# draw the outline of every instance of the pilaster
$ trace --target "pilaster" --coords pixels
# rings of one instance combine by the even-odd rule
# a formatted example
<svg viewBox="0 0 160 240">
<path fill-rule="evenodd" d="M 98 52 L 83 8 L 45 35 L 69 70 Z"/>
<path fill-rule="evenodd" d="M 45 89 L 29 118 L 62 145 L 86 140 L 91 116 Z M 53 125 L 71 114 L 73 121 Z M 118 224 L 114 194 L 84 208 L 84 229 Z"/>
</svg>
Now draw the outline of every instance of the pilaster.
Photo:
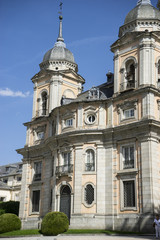
<svg viewBox="0 0 160 240">
<path fill-rule="evenodd" d="M 82 158 L 83 152 L 82 145 L 80 145 L 75 147 L 75 166 L 74 173 L 75 171 L 74 184 L 74 206 L 73 213 L 75 214 L 77 214 L 81 213 L 82 196 Z"/>
<path fill-rule="evenodd" d="M 36 117 L 36 112 L 37 98 L 37 83 L 35 83 L 34 88 L 33 101 L 33 105 L 32 118 Z"/>
<path fill-rule="evenodd" d="M 115 53 L 114 60 L 114 94 L 118 93 L 119 91 L 119 83 L 120 85 L 119 80 L 119 51 L 118 49 Z"/>
</svg>

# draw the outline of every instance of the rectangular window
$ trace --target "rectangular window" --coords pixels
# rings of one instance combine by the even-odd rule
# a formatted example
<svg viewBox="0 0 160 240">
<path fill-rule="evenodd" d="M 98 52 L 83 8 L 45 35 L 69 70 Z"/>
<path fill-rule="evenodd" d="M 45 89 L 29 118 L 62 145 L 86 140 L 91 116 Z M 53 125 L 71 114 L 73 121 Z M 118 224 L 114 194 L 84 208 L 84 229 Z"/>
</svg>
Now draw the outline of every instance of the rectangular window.
<svg viewBox="0 0 160 240">
<path fill-rule="evenodd" d="M 123 115 L 124 115 L 124 119 L 133 118 L 135 116 L 134 109 L 126 109 L 128 110 L 124 110 Z"/>
<path fill-rule="evenodd" d="M 63 169 L 64 172 L 68 172 L 70 167 L 71 157 L 71 152 L 66 152 L 68 153 L 63 153 L 64 164 Z"/>
<path fill-rule="evenodd" d="M 135 184 L 134 180 L 130 181 L 125 181 L 123 182 L 124 194 L 124 207 L 135 207 Z"/>
<path fill-rule="evenodd" d="M 40 181 L 41 179 L 42 164 L 42 162 L 35 162 L 34 165 L 34 170 L 35 172 L 34 177 L 34 181 Z"/>
<path fill-rule="evenodd" d="M 39 208 L 40 198 L 40 190 L 35 190 L 37 191 L 33 191 L 32 200 L 32 212 L 39 212 Z"/>
<path fill-rule="evenodd" d="M 68 127 L 74 126 L 73 125 L 73 119 L 67 119 L 65 122 L 65 126 Z"/>
<path fill-rule="evenodd" d="M 21 181 L 21 177 L 19 177 L 21 176 L 17 177 L 17 181 L 20 182 Z"/>
<path fill-rule="evenodd" d="M 134 146 L 125 146 L 123 147 L 122 147 L 123 163 L 123 169 L 135 168 L 134 167 Z"/>
<path fill-rule="evenodd" d="M 8 178 L 4 178 L 6 179 L 3 179 L 3 182 L 7 184 L 8 182 Z"/>
</svg>

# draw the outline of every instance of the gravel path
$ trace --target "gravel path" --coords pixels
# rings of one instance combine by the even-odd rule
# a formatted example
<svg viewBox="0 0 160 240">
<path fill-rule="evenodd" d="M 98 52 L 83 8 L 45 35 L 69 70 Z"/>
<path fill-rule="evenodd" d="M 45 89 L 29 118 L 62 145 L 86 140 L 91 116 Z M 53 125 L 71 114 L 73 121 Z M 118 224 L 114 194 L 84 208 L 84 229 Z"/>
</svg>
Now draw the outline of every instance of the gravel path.
<svg viewBox="0 0 160 240">
<path fill-rule="evenodd" d="M 145 240 L 154 239 L 154 238 L 153 234 L 152 236 L 115 236 L 97 235 L 66 235 L 64 236 L 55 236 L 57 237 L 49 236 L 41 236 L 31 237 L 26 237 L 4 238 L 0 238 L 0 240 L 7 240 L 5 239 L 14 240 L 124 240 Z"/>
</svg>

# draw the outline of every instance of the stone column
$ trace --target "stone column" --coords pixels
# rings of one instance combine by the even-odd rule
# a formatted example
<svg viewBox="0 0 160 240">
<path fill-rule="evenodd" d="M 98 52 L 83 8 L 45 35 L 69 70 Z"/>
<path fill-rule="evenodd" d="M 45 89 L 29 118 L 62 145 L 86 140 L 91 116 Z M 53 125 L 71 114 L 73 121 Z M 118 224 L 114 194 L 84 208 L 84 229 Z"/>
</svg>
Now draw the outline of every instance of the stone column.
<svg viewBox="0 0 160 240">
<path fill-rule="evenodd" d="M 119 51 L 118 49 L 115 53 L 114 60 L 114 94 L 118 93 L 119 91 L 119 83 L 120 85 L 119 80 L 119 70 L 120 72 L 119 65 Z"/>
<path fill-rule="evenodd" d="M 99 144 L 97 146 L 97 160 L 96 158 L 97 164 L 97 187 L 96 185 L 97 191 L 97 213 L 100 214 L 105 214 L 106 210 L 106 159 L 105 154 L 106 156 L 106 151 L 103 145 Z"/>
<path fill-rule="evenodd" d="M 99 108 L 99 127 L 101 128 L 105 128 L 106 124 L 106 115 L 105 104 L 101 104 Z"/>
<path fill-rule="evenodd" d="M 23 220 L 24 220 L 28 217 L 29 201 L 30 201 L 29 194 L 29 187 L 28 189 L 29 183 L 29 170 L 30 164 L 26 161 L 24 161 L 23 164 L 22 178 L 21 189 L 21 197 L 20 202 L 19 217 Z"/>
<path fill-rule="evenodd" d="M 52 157 L 50 152 L 46 152 L 48 153 L 44 153 L 43 167 L 42 170 L 42 180 L 43 182 L 41 196 L 42 196 L 41 201 L 41 216 L 43 216 L 47 213 L 49 212 L 50 206 L 51 189 L 50 181 L 51 177 L 52 167 Z"/>
<path fill-rule="evenodd" d="M 33 101 L 33 105 L 32 118 L 33 118 L 36 116 L 36 112 L 37 108 L 36 110 L 37 104 L 37 83 L 35 83 L 34 88 Z"/>
<path fill-rule="evenodd" d="M 52 78 L 51 77 L 50 85 L 49 98 L 49 114 L 53 109 L 53 100 L 54 102 L 53 98 L 54 90 L 54 86 Z"/>
<path fill-rule="evenodd" d="M 80 145 L 75 147 L 75 165 L 74 174 L 75 172 L 74 181 L 74 205 L 73 212 L 74 214 L 78 214 L 81 213 L 82 196 L 82 158 L 83 152 L 82 145 Z"/>
<path fill-rule="evenodd" d="M 141 158 L 142 178 L 142 187 L 143 207 L 143 214 L 147 213 L 151 214 L 159 210 L 160 202 L 160 191 L 159 180 L 160 176 L 159 171 L 159 162 L 160 158 L 159 147 L 159 143 L 158 139 L 149 136 L 142 139 L 140 139 L 141 147 Z"/>
<path fill-rule="evenodd" d="M 142 102 L 142 114 L 143 118 L 151 118 L 155 119 L 155 111 L 154 113 L 155 105 L 155 97 L 153 93 L 147 93 L 143 95 Z"/>
<path fill-rule="evenodd" d="M 81 103 L 78 107 L 78 114 L 77 112 L 78 116 L 78 122 L 77 126 L 78 128 L 82 128 L 83 124 L 83 106 Z"/>
<path fill-rule="evenodd" d="M 155 40 L 153 39 L 148 39 L 150 38 L 146 36 L 146 37 L 141 40 L 140 45 L 140 72 L 139 85 L 148 84 L 154 84 L 155 80 L 155 69 L 154 50 L 155 46 L 154 45 Z"/>
<path fill-rule="evenodd" d="M 107 117 L 108 115 L 107 127 L 109 128 L 113 126 L 113 102 L 109 102 L 107 105 Z"/>
</svg>

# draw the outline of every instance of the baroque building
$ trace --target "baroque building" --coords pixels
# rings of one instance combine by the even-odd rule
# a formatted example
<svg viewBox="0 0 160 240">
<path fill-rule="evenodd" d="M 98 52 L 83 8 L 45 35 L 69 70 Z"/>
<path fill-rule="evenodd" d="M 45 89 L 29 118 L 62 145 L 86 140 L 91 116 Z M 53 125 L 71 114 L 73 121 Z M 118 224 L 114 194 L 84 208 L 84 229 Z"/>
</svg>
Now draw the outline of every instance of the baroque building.
<svg viewBox="0 0 160 240">
<path fill-rule="evenodd" d="M 22 170 L 23 163 L 19 162 L 17 163 L 16 163 L 0 166 L 0 201 L 9 201 L 11 200 L 16 201 L 20 201 L 21 192 L 21 188 Z"/>
<path fill-rule="evenodd" d="M 33 114 L 32 120 L 24 124 L 27 128 L 26 146 L 16 151 L 23 155 L 23 166 L 20 214 L 24 228 L 37 228 L 45 214 L 51 211 L 61 211 L 67 214 L 70 222 L 70 228 L 88 228 L 111 229 L 137 231 L 152 231 L 153 215 L 160 210 L 160 11 L 152 5 L 150 0 L 139 0 L 135 8 L 130 11 L 125 18 L 124 25 L 120 27 L 118 40 L 112 44 L 111 49 L 114 55 L 114 76 L 110 71 L 107 75 L 107 80 L 104 84 L 92 88 L 86 92 L 82 92 L 85 81 L 78 73 L 78 67 L 71 52 L 66 47 L 62 34 L 62 16 L 60 16 L 60 26 L 58 39 L 53 48 L 46 53 L 40 66 L 40 71 L 31 79 L 34 85 Z"/>
</svg>

